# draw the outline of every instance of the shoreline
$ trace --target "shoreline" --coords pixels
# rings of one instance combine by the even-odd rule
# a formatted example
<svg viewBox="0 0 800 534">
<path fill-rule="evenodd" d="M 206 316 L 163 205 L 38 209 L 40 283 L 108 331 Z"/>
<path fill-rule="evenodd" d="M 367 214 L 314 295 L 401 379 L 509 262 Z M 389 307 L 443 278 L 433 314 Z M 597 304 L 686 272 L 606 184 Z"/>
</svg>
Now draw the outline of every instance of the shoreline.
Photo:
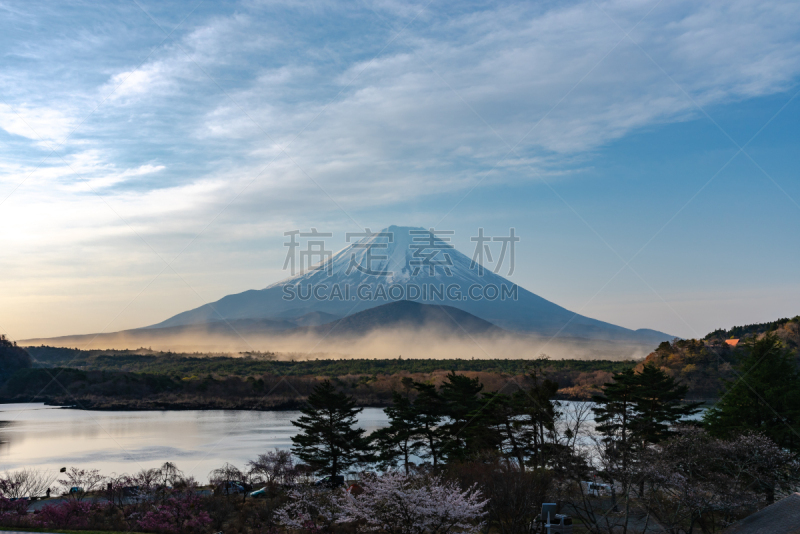
<svg viewBox="0 0 800 534">
<path fill-rule="evenodd" d="M 264 403 L 258 401 L 233 403 L 187 403 L 158 401 L 151 403 L 132 400 L 128 402 L 108 402 L 100 404 L 95 402 L 79 404 L 51 399 L 0 399 L 0 405 L 15 404 L 26 404 L 40 402 L 47 406 L 55 408 L 103 412 L 139 412 L 154 411 L 158 412 L 175 411 L 270 411 L 274 412 L 295 411 L 302 409 L 305 405 L 305 399 L 291 399 L 269 405 L 260 405 Z M 357 403 L 358 408 L 369 408 L 384 409 L 391 406 L 391 402 L 374 402 L 372 403 Z M 553 400 L 572 402 L 591 402 L 591 399 L 562 396 L 558 396 Z M 700 402 L 704 405 L 711 405 L 718 399 L 692 399 L 693 402 Z"/>
</svg>

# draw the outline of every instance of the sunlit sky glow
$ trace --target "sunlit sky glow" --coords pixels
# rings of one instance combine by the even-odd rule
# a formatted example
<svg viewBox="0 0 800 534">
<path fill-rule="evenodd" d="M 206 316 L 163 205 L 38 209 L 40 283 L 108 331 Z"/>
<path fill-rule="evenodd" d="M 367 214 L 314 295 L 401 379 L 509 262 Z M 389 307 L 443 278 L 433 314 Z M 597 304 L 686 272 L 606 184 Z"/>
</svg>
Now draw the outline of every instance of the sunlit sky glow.
<svg viewBox="0 0 800 534">
<path fill-rule="evenodd" d="M 137 0 L 114 3 L 0 2 L 0 331 L 13 339 L 118 330 L 152 324 L 230 293 L 263 287 L 284 277 L 284 231 L 314 227 L 334 233 L 333 250 L 345 245 L 345 233 L 400 224 L 456 231 L 456 246 L 469 256 L 478 227 L 498 236 L 514 226 L 520 238 L 514 282 L 573 311 L 631 328 L 653 328 L 689 338 L 723 327 L 800 314 L 798 148 L 800 144 L 800 4 L 793 2 L 608 1 L 469 4 L 464 2 L 160 2 Z"/>
</svg>

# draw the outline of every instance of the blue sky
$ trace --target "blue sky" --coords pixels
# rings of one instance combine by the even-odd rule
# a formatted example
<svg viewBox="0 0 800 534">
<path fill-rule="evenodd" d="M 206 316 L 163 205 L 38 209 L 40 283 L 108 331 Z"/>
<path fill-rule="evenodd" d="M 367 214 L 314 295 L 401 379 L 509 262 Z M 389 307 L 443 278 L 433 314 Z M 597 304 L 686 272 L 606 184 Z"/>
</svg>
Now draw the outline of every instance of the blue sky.
<svg viewBox="0 0 800 534">
<path fill-rule="evenodd" d="M 701 2 L 611 1 L 522 3 L 408 2 L 135 2 L 101 3 L 0 2 L 0 247 L 0 331 L 13 339 L 117 330 L 151 324 L 230 293 L 263 287 L 284 277 L 284 231 L 314 227 L 334 233 L 333 249 L 344 245 L 345 232 L 401 224 L 456 231 L 456 246 L 469 255 L 478 226 L 497 236 L 514 226 L 521 237 L 513 281 L 573 311 L 632 328 L 648 327 L 687 337 L 722 327 L 799 314 L 800 186 L 797 177 L 800 107 L 800 5 L 790 2 Z"/>
</svg>

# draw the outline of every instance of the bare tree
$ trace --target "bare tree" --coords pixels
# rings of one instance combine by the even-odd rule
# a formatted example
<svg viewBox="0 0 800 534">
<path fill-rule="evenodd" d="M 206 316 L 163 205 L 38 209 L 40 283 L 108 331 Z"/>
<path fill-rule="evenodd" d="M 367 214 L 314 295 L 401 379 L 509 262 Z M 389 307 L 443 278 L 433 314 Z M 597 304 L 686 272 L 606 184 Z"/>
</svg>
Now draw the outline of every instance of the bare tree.
<svg viewBox="0 0 800 534">
<path fill-rule="evenodd" d="M 588 444 L 587 440 L 590 435 L 589 421 L 592 417 L 592 403 L 579 401 L 572 402 L 562 402 L 558 430 L 560 430 L 559 442 L 569 450 L 574 455 L 579 454 L 582 447 L 585 448 Z"/>
<path fill-rule="evenodd" d="M 163 486 L 168 487 L 173 487 L 184 478 L 184 473 L 176 467 L 178 466 L 171 462 L 165 462 L 158 470 L 158 483 Z"/>
<path fill-rule="evenodd" d="M 230 463 L 225 463 L 222 467 L 212 470 L 208 475 L 209 480 L 216 488 L 215 492 L 218 492 L 224 495 L 238 494 L 240 492 L 232 485 L 237 484 L 241 484 L 243 488 L 243 499 L 245 501 L 248 494 L 247 488 L 249 485 L 247 481 L 249 475 Z"/>
<path fill-rule="evenodd" d="M 290 452 L 277 449 L 260 455 L 256 460 L 248 462 L 249 471 L 254 479 L 269 484 L 288 484 L 293 483 L 297 476 L 297 470 Z"/>
<path fill-rule="evenodd" d="M 66 494 L 72 498 L 77 500 L 81 500 L 88 494 L 101 488 L 106 478 L 97 469 L 89 470 L 85 470 L 74 467 L 68 469 L 64 474 L 65 478 L 59 479 L 59 483 L 66 489 Z"/>
<path fill-rule="evenodd" d="M 45 470 L 25 469 L 5 472 L 0 480 L 0 493 L 3 497 L 10 498 L 35 497 L 44 496 L 56 479 L 56 475 Z"/>
</svg>

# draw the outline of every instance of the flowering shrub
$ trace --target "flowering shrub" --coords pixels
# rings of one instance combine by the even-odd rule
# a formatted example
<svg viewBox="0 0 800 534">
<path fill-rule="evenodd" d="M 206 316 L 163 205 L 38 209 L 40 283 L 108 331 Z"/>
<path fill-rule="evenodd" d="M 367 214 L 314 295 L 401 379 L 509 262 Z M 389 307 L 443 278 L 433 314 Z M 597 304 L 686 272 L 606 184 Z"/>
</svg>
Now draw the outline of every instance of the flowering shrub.
<svg viewBox="0 0 800 534">
<path fill-rule="evenodd" d="M 176 534 L 201 531 L 211 523 L 211 518 L 207 512 L 201 509 L 201 499 L 191 491 L 184 494 L 171 496 L 158 503 L 153 505 L 151 509 L 145 512 L 137 522 L 138 528 L 145 531 L 169 534 Z"/>
<path fill-rule="evenodd" d="M 36 526 L 40 526 L 45 528 L 74 529 L 81 529 L 89 526 L 90 518 L 94 515 L 104 510 L 108 505 L 103 503 L 96 503 L 89 501 L 66 500 L 55 504 L 50 504 L 43 507 L 34 517 L 33 522 Z"/>
<path fill-rule="evenodd" d="M 28 505 L 28 501 L 20 499 L 16 500 L 12 500 L 5 497 L 0 497 L 0 524 L 7 526 L 19 526 L 26 518 L 26 513 Z"/>
</svg>

